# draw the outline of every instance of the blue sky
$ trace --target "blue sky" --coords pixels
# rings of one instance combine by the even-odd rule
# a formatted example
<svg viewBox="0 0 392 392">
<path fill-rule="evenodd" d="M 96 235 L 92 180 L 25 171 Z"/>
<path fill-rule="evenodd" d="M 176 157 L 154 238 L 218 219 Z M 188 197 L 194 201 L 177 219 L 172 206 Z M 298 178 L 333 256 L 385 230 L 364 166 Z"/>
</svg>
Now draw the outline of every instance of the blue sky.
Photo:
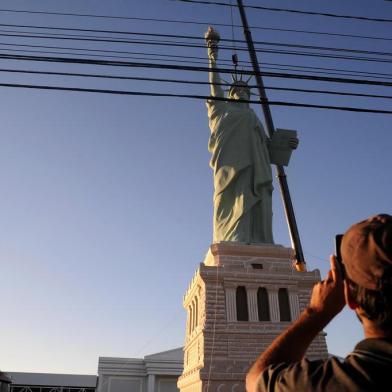
<svg viewBox="0 0 392 392">
<path fill-rule="evenodd" d="M 0 98 L 1 127 L 0 160 L 1 201 L 0 206 L 0 261 L 2 282 L 0 292 L 2 310 L 0 368 L 9 371 L 96 373 L 98 356 L 138 357 L 183 345 L 185 330 L 185 312 L 182 308 L 182 296 L 212 240 L 212 179 L 207 148 L 209 131 L 204 101 L 168 98 L 134 97 L 2 88 Z M 354 222 L 377 212 L 391 212 L 390 196 L 392 189 L 390 166 L 392 143 L 390 115 L 356 113 L 281 107 L 272 107 L 275 127 L 297 129 L 300 143 L 287 170 L 288 179 L 308 267 L 326 273 L 329 254 L 333 252 L 333 237 Z M 216 23 L 231 23 L 230 9 L 160 0 L 134 1 L 36 1 L 2 1 L 1 9 L 11 9 L 129 16 L 145 18 L 180 19 Z M 25 24 L 203 36 L 208 25 L 190 25 L 0 12 L 0 23 Z M 248 10 L 249 25 L 390 37 L 390 24 Z M 157 84 L 127 81 L 105 81 L 10 74 L 0 72 L 0 83 L 28 83 L 208 95 L 208 86 Z M 255 1 L 245 3 L 386 18 L 392 18 L 392 3 L 384 1 Z M 360 39 L 252 30 L 254 40 L 349 48 L 386 52 L 390 50 L 389 41 Z M 20 62 L 3 59 L 0 68 L 10 68 L 207 80 L 207 74 L 166 71 Z M 335 68 L 391 74 L 391 64 L 281 55 L 261 54 L 260 62 Z M 361 328 L 354 315 L 345 310 L 326 328 L 329 351 L 344 357 L 362 337 Z M 206 57 L 205 49 L 131 46 L 49 41 L 1 37 L 1 43 L 22 43 L 167 53 L 182 56 Z M 269 99 L 392 110 L 390 101 L 268 91 Z M 266 78 L 266 85 L 329 89 L 391 95 L 390 88 L 377 86 L 355 86 Z M 274 205 L 274 234 L 276 243 L 289 246 L 288 232 L 278 188 L 275 184 Z M 231 27 L 220 27 L 222 37 L 231 38 Z M 235 30 L 235 39 L 242 39 L 242 30 Z M 232 53 L 221 51 L 222 58 L 230 59 Z M 240 52 L 239 59 L 247 61 L 246 52 Z M 233 22 L 240 23 L 236 11 Z"/>
</svg>

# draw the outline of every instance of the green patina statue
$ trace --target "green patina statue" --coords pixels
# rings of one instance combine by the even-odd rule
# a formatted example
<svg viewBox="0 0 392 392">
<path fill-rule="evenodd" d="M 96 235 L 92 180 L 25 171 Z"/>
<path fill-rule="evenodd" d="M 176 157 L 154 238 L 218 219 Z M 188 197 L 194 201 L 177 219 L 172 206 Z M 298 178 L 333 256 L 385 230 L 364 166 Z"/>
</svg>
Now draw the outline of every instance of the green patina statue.
<svg viewBox="0 0 392 392">
<path fill-rule="evenodd" d="M 228 241 L 251 243 L 273 243 L 272 224 L 272 177 L 270 157 L 269 152 L 270 140 L 266 135 L 262 124 L 247 102 L 239 102 L 211 100 L 206 101 L 211 132 L 208 148 L 212 155 L 210 163 L 214 173 L 214 190 L 213 242 Z M 210 70 L 209 75 L 212 97 L 225 97 L 222 80 L 216 69 L 218 50 L 219 34 L 210 27 L 205 36 L 207 44 Z M 228 93 L 228 98 L 239 100 L 250 100 L 250 89 L 247 82 L 235 76 Z M 291 148 L 295 148 L 298 143 L 298 139 L 292 137 Z"/>
</svg>

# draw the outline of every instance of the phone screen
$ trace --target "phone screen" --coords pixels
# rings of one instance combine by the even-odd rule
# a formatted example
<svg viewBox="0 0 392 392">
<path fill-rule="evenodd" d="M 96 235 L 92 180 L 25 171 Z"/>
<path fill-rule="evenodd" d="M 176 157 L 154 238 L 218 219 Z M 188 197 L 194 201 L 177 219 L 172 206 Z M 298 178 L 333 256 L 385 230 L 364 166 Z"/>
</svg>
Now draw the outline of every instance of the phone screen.
<svg viewBox="0 0 392 392">
<path fill-rule="evenodd" d="M 344 273 L 344 268 L 342 260 L 341 251 L 341 244 L 343 236 L 343 234 L 337 234 L 335 237 L 335 253 L 336 259 L 340 267 L 342 273 Z"/>
</svg>

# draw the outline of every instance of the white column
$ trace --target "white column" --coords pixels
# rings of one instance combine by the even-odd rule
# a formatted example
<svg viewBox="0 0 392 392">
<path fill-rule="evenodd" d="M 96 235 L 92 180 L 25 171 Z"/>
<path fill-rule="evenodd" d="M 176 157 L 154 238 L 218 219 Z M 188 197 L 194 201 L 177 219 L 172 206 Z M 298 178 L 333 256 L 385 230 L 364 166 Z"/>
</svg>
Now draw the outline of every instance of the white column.
<svg viewBox="0 0 392 392">
<path fill-rule="evenodd" d="M 299 304 L 298 293 L 290 290 L 289 293 L 289 299 L 292 322 L 293 321 L 297 319 L 298 319 L 300 313 Z"/>
<path fill-rule="evenodd" d="M 270 307 L 271 319 L 272 322 L 279 322 L 280 320 L 279 304 L 278 297 L 278 290 L 274 288 L 269 288 L 267 289 L 268 293 L 269 303 Z"/>
<path fill-rule="evenodd" d="M 233 287 L 227 287 L 226 290 L 226 310 L 227 320 L 228 322 L 232 322 L 236 321 L 236 289 Z"/>
<path fill-rule="evenodd" d="M 257 289 L 255 288 L 247 288 L 248 312 L 249 310 L 249 321 L 258 321 L 258 316 L 257 297 Z"/>
<path fill-rule="evenodd" d="M 150 374 L 148 375 L 147 388 L 147 392 L 155 392 L 155 376 L 154 374 Z"/>
</svg>

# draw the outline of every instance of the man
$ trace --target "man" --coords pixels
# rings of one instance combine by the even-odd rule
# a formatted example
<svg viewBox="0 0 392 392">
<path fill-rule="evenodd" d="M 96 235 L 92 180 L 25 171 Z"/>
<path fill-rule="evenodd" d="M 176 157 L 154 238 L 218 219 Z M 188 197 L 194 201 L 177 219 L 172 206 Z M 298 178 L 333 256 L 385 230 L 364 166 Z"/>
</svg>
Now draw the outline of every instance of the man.
<svg viewBox="0 0 392 392">
<path fill-rule="evenodd" d="M 246 379 L 247 392 L 262 391 L 383 391 L 391 390 L 389 377 L 392 370 L 392 215 L 380 214 L 352 226 L 343 236 L 341 248 L 344 270 L 340 269 L 335 257 L 331 256 L 331 269 L 325 279 L 314 286 L 309 306 L 302 313 L 299 318 L 288 329 L 275 339 L 266 351 L 261 354 L 248 373 Z M 310 361 L 303 358 L 308 347 L 312 341 L 323 329 L 343 308 L 346 303 L 353 310 L 362 324 L 365 337 L 342 362 L 335 357 L 325 360 Z"/>
</svg>

